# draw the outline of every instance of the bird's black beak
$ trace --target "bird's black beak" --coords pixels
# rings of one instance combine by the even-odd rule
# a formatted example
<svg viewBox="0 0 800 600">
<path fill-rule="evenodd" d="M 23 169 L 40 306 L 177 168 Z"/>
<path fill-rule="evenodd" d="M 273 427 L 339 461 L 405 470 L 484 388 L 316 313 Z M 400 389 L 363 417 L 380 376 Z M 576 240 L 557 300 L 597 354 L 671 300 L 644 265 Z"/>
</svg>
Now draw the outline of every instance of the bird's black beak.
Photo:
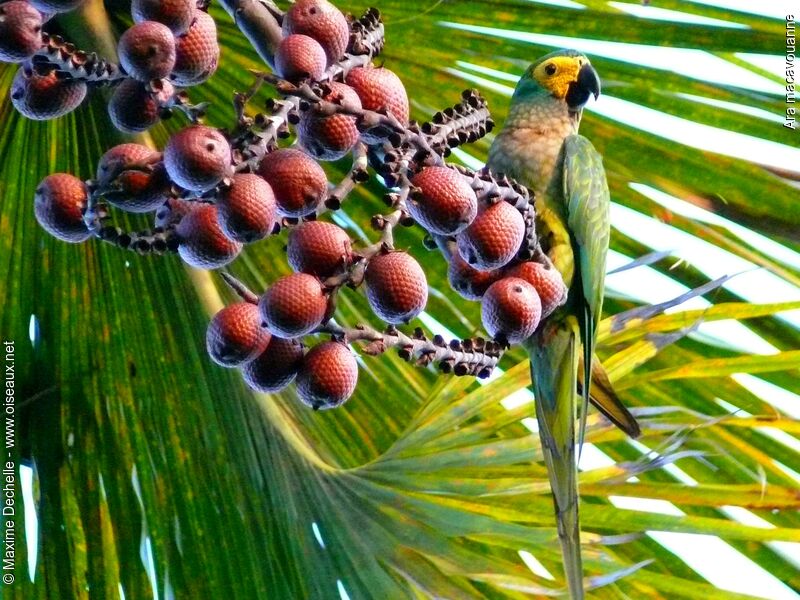
<svg viewBox="0 0 800 600">
<path fill-rule="evenodd" d="M 583 107 L 588 101 L 592 94 L 596 100 L 600 94 L 601 88 L 601 83 L 597 73 L 590 63 L 585 63 L 580 69 L 576 81 L 570 84 L 567 94 L 565 99 L 570 109 L 577 110 Z"/>
</svg>

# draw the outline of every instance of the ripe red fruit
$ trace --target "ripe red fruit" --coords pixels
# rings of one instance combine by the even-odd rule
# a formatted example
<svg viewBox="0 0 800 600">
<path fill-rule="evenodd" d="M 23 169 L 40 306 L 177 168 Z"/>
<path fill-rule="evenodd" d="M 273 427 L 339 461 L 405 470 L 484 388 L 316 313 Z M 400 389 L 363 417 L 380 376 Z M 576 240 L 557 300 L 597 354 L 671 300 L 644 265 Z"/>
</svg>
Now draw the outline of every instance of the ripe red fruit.
<svg viewBox="0 0 800 600">
<path fill-rule="evenodd" d="M 540 298 L 542 306 L 542 313 L 541 318 L 545 318 L 566 302 L 568 291 L 558 270 L 554 267 L 535 262 L 525 262 L 508 269 L 505 275 L 511 277 L 518 277 L 530 283 L 536 290 Z"/>
<path fill-rule="evenodd" d="M 525 233 L 525 225 L 524 220 L 520 212 L 507 202 L 499 201 L 480 212 L 471 225 L 457 236 L 457 244 L 460 255 L 465 260 L 475 269 L 486 271 L 500 268 L 512 260 L 518 251 L 523 241 Z"/>
<path fill-rule="evenodd" d="M 316 40 L 322 47 L 326 53 L 328 64 L 338 61 L 343 56 L 349 40 L 350 28 L 344 15 L 333 5 L 325 0 L 297 0 L 289 9 L 283 17 L 283 32 L 284 36 L 291 34 L 304 34 Z"/>
<path fill-rule="evenodd" d="M 216 207 L 210 204 L 202 204 L 182 217 L 176 228 L 176 232 L 181 240 L 178 249 L 181 258 L 188 264 L 199 269 L 215 269 L 226 265 L 233 261 L 241 250 L 242 245 L 227 238 L 222 231 L 218 221 Z"/>
<path fill-rule="evenodd" d="M 318 42 L 312 38 L 302 34 L 292 34 L 282 39 L 274 57 L 276 74 L 285 79 L 295 82 L 308 78 L 315 80 L 320 78 L 326 69 L 327 63 L 325 52 Z"/>
<path fill-rule="evenodd" d="M 259 304 L 263 321 L 272 334 L 284 338 L 296 338 L 310 333 L 321 324 L 326 315 L 328 298 L 317 278 L 304 273 L 293 273 L 278 280 L 262 295 Z"/>
<path fill-rule="evenodd" d="M 329 116 L 320 116 L 311 109 L 301 114 L 300 121 L 297 126 L 297 133 L 300 144 L 316 159 L 329 161 L 338 160 L 347 154 L 360 139 L 355 117 L 342 114 L 336 114 Z M 360 99 L 353 89 L 346 85 L 338 82 L 329 82 L 327 85 L 329 90 L 322 95 L 325 100 L 336 103 L 345 103 L 361 109 Z"/>
<path fill-rule="evenodd" d="M 352 260 L 352 249 L 351 242 L 346 232 L 336 224 L 320 221 L 309 221 L 302 224 L 290 231 L 288 238 L 287 253 L 289 264 L 294 270 L 311 274 L 324 279 L 342 271 Z"/>
<path fill-rule="evenodd" d="M 272 336 L 266 349 L 255 359 L 244 366 L 243 373 L 246 384 L 253 390 L 265 393 L 273 393 L 282 390 L 294 380 L 303 360 L 303 347 L 301 343 L 292 339 L 284 339 Z"/>
<path fill-rule="evenodd" d="M 482 322 L 485 330 L 494 338 L 503 338 L 510 344 L 519 343 L 532 335 L 541 320 L 541 303 L 538 295 L 532 285 L 522 279 L 514 277 L 505 277 L 492 284 L 484 295 L 481 308 Z"/>
<path fill-rule="evenodd" d="M 400 251 L 394 251 L 384 254 L 379 254 L 370 259 L 365 274 L 367 298 L 371 307 L 377 316 L 385 322 L 393 324 L 406 323 L 417 316 L 426 306 L 428 294 L 428 288 L 425 274 L 418 262 L 407 253 Z"/>
<path fill-rule="evenodd" d="M 132 79 L 124 79 L 115 89 L 108 106 L 109 116 L 115 127 L 122 132 L 131 133 L 143 132 L 159 121 L 162 107 L 170 100 L 174 92 L 174 88 L 168 81 L 160 80 L 155 88 Z"/>
<path fill-rule="evenodd" d="M 144 145 L 136 143 L 124 143 L 115 146 L 105 152 L 98 163 L 97 173 L 96 177 L 100 185 L 106 185 L 115 179 L 119 174 L 132 165 L 151 165 L 158 160 L 159 156 L 158 152 Z"/>
<path fill-rule="evenodd" d="M 266 155 L 260 163 L 259 173 L 271 186 L 276 199 L 278 214 L 288 217 L 304 217 L 314 212 L 327 195 L 328 189 L 327 176 L 319 164 L 306 154 L 296 149 L 279 149 Z"/>
<path fill-rule="evenodd" d="M 316 410 L 334 408 L 339 406 L 351 397 L 356 388 L 358 376 L 358 367 L 356 359 L 352 352 L 345 344 L 335 341 L 328 341 L 320 344 L 311 349 L 305 357 L 298 373 L 296 382 L 298 397 L 306 405 Z"/>
<path fill-rule="evenodd" d="M 403 124 L 407 124 L 409 117 L 409 100 L 403 83 L 395 73 L 387 68 L 369 65 L 365 67 L 358 67 L 351 70 L 346 77 L 345 82 L 352 87 L 359 97 L 363 108 L 369 110 L 381 112 L 389 112 Z M 366 143 L 378 143 L 382 141 L 381 137 L 372 133 L 368 130 L 360 135 Z"/>
<path fill-rule="evenodd" d="M 407 205 L 412 217 L 431 233 L 442 235 L 455 235 L 471 224 L 477 215 L 477 199 L 476 194 L 464 177 L 454 169 L 440 166 L 432 166 L 425 168 L 411 179 L 411 183 L 420 190 L 412 194 Z"/>
<path fill-rule="evenodd" d="M 224 367 L 234 367 L 241 366 L 259 356 L 267 347 L 270 341 L 271 335 L 268 330 L 262 327 L 259 311 L 257 306 L 248 302 L 240 302 L 230 305 L 217 312 L 208 326 L 206 336 L 206 350 L 214 362 Z"/>
<path fill-rule="evenodd" d="M 24 116 L 33 120 L 43 120 L 52 119 L 63 116 L 78 107 L 86 96 L 87 88 L 86 84 L 82 81 L 58 78 L 54 70 L 45 75 L 41 75 L 33 71 L 26 71 L 25 67 L 21 67 L 17 72 L 12 82 L 11 93 L 12 105 Z"/>
<path fill-rule="evenodd" d="M 13 0 L 0 5 L 0 62 L 21 62 L 29 58 L 43 45 L 42 38 L 42 15 L 26 1 Z"/>
<path fill-rule="evenodd" d="M 451 258 L 448 270 L 448 279 L 452 288 L 463 297 L 469 300 L 480 300 L 483 296 L 490 285 L 499 279 L 500 275 L 500 271 L 479 271 L 473 268 L 455 252 Z"/>
<path fill-rule="evenodd" d="M 217 204 L 219 219 L 223 232 L 232 240 L 245 243 L 249 243 L 262 239 L 271 233 L 275 223 L 276 209 L 276 202 L 271 188 L 267 182 L 259 175 L 247 173 L 234 174 L 232 185 L 221 192 Z"/>
<path fill-rule="evenodd" d="M 175 65 L 170 77 L 175 84 L 182 87 L 196 85 L 205 81 L 216 71 L 220 56 L 220 49 L 217 39 L 216 25 L 212 17 L 200 10 L 195 10 L 195 19 L 187 32 L 176 39 L 176 56 Z"/>
<path fill-rule="evenodd" d="M 108 202 L 125 211 L 136 213 L 150 212 L 160 207 L 169 197 L 171 184 L 162 163 L 158 162 L 161 154 L 141 144 L 128 143 L 115 146 L 105 153 L 99 162 L 97 178 L 101 186 L 108 188 L 104 195 Z"/>
<path fill-rule="evenodd" d="M 231 148 L 226 138 L 216 129 L 202 125 L 193 125 L 178 132 L 171 137 L 164 151 L 164 162 L 168 173 L 173 182 L 188 190 L 200 192 L 212 189 L 224 178 L 232 173 Z"/>
<path fill-rule="evenodd" d="M 183 216 L 203 205 L 203 204 L 197 201 L 187 200 L 169 197 L 157 211 L 155 215 L 154 226 L 164 228 L 177 223 L 181 220 Z"/>
<path fill-rule="evenodd" d="M 34 206 L 36 218 L 40 225 L 49 233 L 58 239 L 66 242 L 75 243 L 83 242 L 91 236 L 90 232 L 83 219 L 83 214 L 88 198 L 88 194 L 85 184 L 79 179 L 69 174 L 57 173 L 45 177 L 36 189 Z"/>
<path fill-rule="evenodd" d="M 119 40 L 118 51 L 120 62 L 128 75 L 143 82 L 166 77 L 170 74 L 175 64 L 176 56 L 175 40 L 171 31 L 166 25 L 153 21 L 145 21 L 133 25 L 123 33 Z"/>
<path fill-rule="evenodd" d="M 171 30 L 174 35 L 180 35 L 186 32 L 192 24 L 196 9 L 196 2 L 192 0 L 132 0 L 132 15 L 135 22 L 154 21 L 164 24 Z"/>
<path fill-rule="evenodd" d="M 44 13 L 57 12 L 67 12 L 75 9 L 85 2 L 85 0 L 30 0 L 30 4 L 39 11 Z"/>
</svg>

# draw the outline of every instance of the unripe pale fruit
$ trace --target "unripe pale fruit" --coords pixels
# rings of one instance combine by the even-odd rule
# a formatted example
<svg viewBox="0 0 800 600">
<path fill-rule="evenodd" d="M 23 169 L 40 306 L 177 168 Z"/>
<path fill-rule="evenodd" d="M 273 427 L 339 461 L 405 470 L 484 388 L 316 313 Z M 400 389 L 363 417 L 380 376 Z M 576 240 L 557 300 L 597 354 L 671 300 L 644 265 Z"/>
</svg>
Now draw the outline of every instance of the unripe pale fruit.
<svg viewBox="0 0 800 600">
<path fill-rule="evenodd" d="M 176 54 L 175 39 L 172 32 L 166 25 L 153 21 L 146 21 L 135 24 L 123 33 L 118 44 L 118 52 L 121 64 L 128 75 L 143 82 L 167 77 L 172 71 L 175 64 Z"/>
<path fill-rule="evenodd" d="M 166 25 L 174 35 L 181 35 L 189 29 L 194 19 L 196 8 L 196 0 L 133 0 L 131 9 L 133 18 L 136 23 L 148 21 L 155 21 Z"/>
<path fill-rule="evenodd" d="M 167 81 L 163 80 L 159 81 L 155 89 L 148 89 L 147 85 L 133 79 L 125 79 L 116 86 L 109 102 L 108 109 L 110 118 L 115 127 L 122 132 L 131 133 L 143 132 L 159 122 L 162 108 L 171 98 L 174 92 L 173 86 Z"/>
<path fill-rule="evenodd" d="M 202 203 L 195 201 L 176 198 L 168 198 L 161 207 L 158 208 L 155 215 L 154 224 L 155 227 L 165 228 L 179 222 L 183 216 L 203 205 Z"/>
<path fill-rule="evenodd" d="M 351 70 L 345 80 L 348 85 L 352 87 L 359 97 L 363 108 L 369 110 L 381 112 L 389 112 L 404 125 L 409 121 L 409 102 L 406 90 L 402 82 L 396 74 L 387 68 L 369 65 L 365 67 L 358 67 Z M 368 131 L 361 133 L 362 139 L 369 144 L 381 142 L 383 138 Z"/>
<path fill-rule="evenodd" d="M 370 259 L 365 275 L 367 298 L 372 309 L 379 318 L 387 323 L 393 324 L 406 323 L 417 316 L 426 306 L 428 294 L 428 288 L 425 274 L 418 262 L 407 253 L 400 251 L 394 251 L 384 254 L 379 254 Z"/>
<path fill-rule="evenodd" d="M 457 235 L 457 245 L 461 257 L 475 269 L 486 271 L 502 267 L 514 258 L 522 244 L 525 234 L 525 224 L 522 215 L 510 203 L 499 201 L 480 212 L 471 225 Z"/>
<path fill-rule="evenodd" d="M 471 300 L 479 300 L 482 298 L 489 286 L 499 279 L 501 275 L 499 271 L 479 271 L 473 268 L 455 252 L 451 258 L 448 270 L 448 279 L 451 286 L 456 292 L 466 299 Z"/>
<path fill-rule="evenodd" d="M 317 278 L 304 273 L 293 273 L 278 280 L 262 295 L 259 304 L 262 318 L 273 335 L 285 338 L 296 338 L 309 334 L 321 324 L 326 315 L 328 298 Z"/>
<path fill-rule="evenodd" d="M 336 114 L 329 116 L 320 116 L 312 109 L 302 113 L 297 128 L 298 139 L 301 145 L 314 157 L 320 160 L 330 161 L 337 160 L 345 156 L 357 143 L 360 135 L 356 125 L 356 117 L 340 114 Z M 336 103 L 342 102 L 361 109 L 360 99 L 353 89 L 346 85 L 338 82 L 330 82 L 328 91 L 322 96 L 325 100 Z"/>
<path fill-rule="evenodd" d="M 216 207 L 210 204 L 202 204 L 195 209 L 183 216 L 175 230 L 180 239 L 178 250 L 182 259 L 191 266 L 202 269 L 215 269 L 226 265 L 233 261 L 241 250 L 242 244 L 231 240 L 224 235 L 218 221 Z"/>
<path fill-rule="evenodd" d="M 352 249 L 351 242 L 346 232 L 337 225 L 322 221 L 309 221 L 302 224 L 290 231 L 288 238 L 287 251 L 288 262 L 294 270 L 311 274 L 324 279 L 344 270 L 352 262 Z"/>
<path fill-rule="evenodd" d="M 49 233 L 58 239 L 66 242 L 75 243 L 83 242 L 91 236 L 90 232 L 83 219 L 83 214 L 88 198 L 88 194 L 84 182 L 69 174 L 57 173 L 45 177 L 36 189 L 34 205 L 36 218 L 40 225 Z"/>
<path fill-rule="evenodd" d="M 344 15 L 332 4 L 326 0 L 297 0 L 284 15 L 282 24 L 284 36 L 291 34 L 303 34 L 315 39 L 322 47 L 326 53 L 328 65 L 341 59 L 349 42 L 350 28 Z"/>
<path fill-rule="evenodd" d="M 30 4 L 39 11 L 45 13 L 66 12 L 71 11 L 77 8 L 85 2 L 85 0 L 30 0 Z"/>
<path fill-rule="evenodd" d="M 13 0 L 0 5 L 0 62 L 21 62 L 29 58 L 43 45 L 42 38 L 42 15 L 26 1 Z"/>
<path fill-rule="evenodd" d="M 515 266 L 507 270 L 505 275 L 509 277 L 518 277 L 530 283 L 536 290 L 540 298 L 542 306 L 542 313 L 541 318 L 546 318 L 566 302 L 568 292 L 561 275 L 556 268 L 539 263 L 528 261 Z"/>
<path fill-rule="evenodd" d="M 505 277 L 492 284 L 488 289 L 483 298 L 481 308 L 482 321 L 484 328 L 493 338 L 506 340 L 509 344 L 519 343 L 528 338 L 536 329 L 541 319 L 541 303 L 538 295 L 532 285 L 522 279 L 514 277 Z"/>
<path fill-rule="evenodd" d="M 429 232 L 441 235 L 454 235 L 462 231 L 472 223 L 476 217 L 478 204 L 476 194 L 463 176 L 453 169 L 439 166 L 433 166 L 425 168 L 411 179 L 412 184 L 419 189 L 413 193 L 407 205 L 412 217 Z"/>
<path fill-rule="evenodd" d="M 327 64 L 325 52 L 318 42 L 312 38 L 302 34 L 292 34 L 282 39 L 275 55 L 275 70 L 279 76 L 293 82 L 298 82 L 307 78 L 314 80 L 319 79 L 325 71 Z"/>
<path fill-rule="evenodd" d="M 202 125 L 193 125 L 178 132 L 171 137 L 164 151 L 164 162 L 168 173 L 173 182 L 187 190 L 202 192 L 212 189 L 224 178 L 232 173 L 230 144 L 218 130 Z"/>
<path fill-rule="evenodd" d="M 207 329 L 206 338 L 206 346 L 209 356 L 219 365 L 225 367 L 236 367 L 241 366 L 257 357 L 266 350 L 271 338 L 270 332 L 261 326 L 261 318 L 257 306 L 248 302 L 238 302 L 221 309 L 212 319 Z"/>
<path fill-rule="evenodd" d="M 326 174 L 316 161 L 303 152 L 295 149 L 279 149 L 266 155 L 260 164 L 259 173 L 271 186 L 276 200 L 278 212 L 282 216 L 295 218 L 306 216 L 314 212 L 328 194 L 328 183 Z"/>
<path fill-rule="evenodd" d="M 233 176 L 232 185 L 221 192 L 217 204 L 219 219 L 223 232 L 232 240 L 245 243 L 249 243 L 262 239 L 271 233 L 275 223 L 276 211 L 276 202 L 271 188 L 267 182 L 259 175 L 248 173 L 240 173 Z"/>
<path fill-rule="evenodd" d="M 266 393 L 272 393 L 280 391 L 289 385 L 295 378 L 303 360 L 303 347 L 301 343 L 292 339 L 284 339 L 272 336 L 266 350 L 255 359 L 243 367 L 243 374 L 246 384 L 255 391 Z"/>
<path fill-rule="evenodd" d="M 11 91 L 11 99 L 14 106 L 22 115 L 33 120 L 46 120 L 61 117 L 78 107 L 86 96 L 87 86 L 83 81 L 64 79 L 59 79 L 54 70 L 43 76 L 33 71 L 27 72 L 24 67 L 18 70 L 12 82 Z"/>
<path fill-rule="evenodd" d="M 220 49 L 217 39 L 216 25 L 212 17 L 200 10 L 195 10 L 195 19 L 187 32 L 176 39 L 176 59 L 174 68 L 170 77 L 175 84 L 182 87 L 196 85 L 206 81 L 216 71 L 220 56 Z"/>
<path fill-rule="evenodd" d="M 339 406 L 351 397 L 356 388 L 358 376 L 358 367 L 356 359 L 351 350 L 343 343 L 336 341 L 328 341 L 320 344 L 311 349 L 304 358 L 297 376 L 296 385 L 299 399 L 306 405 L 316 410 L 334 408 Z"/>
</svg>

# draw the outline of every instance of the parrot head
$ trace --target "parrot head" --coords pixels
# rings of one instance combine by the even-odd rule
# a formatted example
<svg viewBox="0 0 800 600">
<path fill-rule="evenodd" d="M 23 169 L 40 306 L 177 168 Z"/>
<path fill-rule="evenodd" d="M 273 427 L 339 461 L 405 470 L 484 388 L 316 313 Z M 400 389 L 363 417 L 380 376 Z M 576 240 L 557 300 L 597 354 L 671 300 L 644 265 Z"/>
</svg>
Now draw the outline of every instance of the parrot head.
<svg viewBox="0 0 800 600">
<path fill-rule="evenodd" d="M 532 64 L 525 72 L 517 89 L 529 96 L 532 92 L 536 94 L 548 94 L 557 100 L 565 102 L 572 112 L 579 112 L 588 101 L 590 96 L 599 97 L 601 86 L 599 76 L 586 56 L 574 50 L 558 50 L 542 57 Z"/>
</svg>

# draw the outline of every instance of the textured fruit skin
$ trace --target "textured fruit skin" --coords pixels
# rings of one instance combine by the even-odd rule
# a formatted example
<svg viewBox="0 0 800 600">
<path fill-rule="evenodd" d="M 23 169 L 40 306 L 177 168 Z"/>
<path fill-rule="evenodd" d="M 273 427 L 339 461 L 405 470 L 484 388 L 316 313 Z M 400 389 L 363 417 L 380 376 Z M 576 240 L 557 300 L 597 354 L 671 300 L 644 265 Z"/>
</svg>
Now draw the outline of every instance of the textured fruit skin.
<svg viewBox="0 0 800 600">
<path fill-rule="evenodd" d="M 232 185 L 221 192 L 217 205 L 219 219 L 223 232 L 232 240 L 245 243 L 249 243 L 262 239 L 271 233 L 275 223 L 276 209 L 276 202 L 271 188 L 267 182 L 259 175 L 247 173 L 234 174 Z"/>
<path fill-rule="evenodd" d="M 66 12 L 74 10 L 85 2 L 85 0 L 30 0 L 30 4 L 35 8 L 41 12 L 47 13 L 50 12 Z"/>
<path fill-rule="evenodd" d="M 136 143 L 123 143 L 109 149 L 101 158 L 98 163 L 96 179 L 100 185 L 105 185 L 113 180 L 130 165 L 139 164 L 151 164 L 157 160 L 159 153 L 146 146 Z"/>
<path fill-rule="evenodd" d="M 225 177 L 232 173 L 230 144 L 218 130 L 202 125 L 193 125 L 178 132 L 171 137 L 164 151 L 164 162 L 168 173 L 173 182 L 187 190 L 202 192 L 212 189 Z"/>
<path fill-rule="evenodd" d="M 477 214 L 478 204 L 476 194 L 462 175 L 453 169 L 439 166 L 431 166 L 424 169 L 413 177 L 411 183 L 420 190 L 412 196 L 407 204 L 412 217 L 429 232 L 441 235 L 454 235 L 461 232 L 473 222 Z"/>
<path fill-rule="evenodd" d="M 451 258 L 448 270 L 448 279 L 451 286 L 457 293 L 466 299 L 476 301 L 481 299 L 490 285 L 499 279 L 501 275 L 499 271 L 479 271 L 473 268 L 456 253 Z"/>
<path fill-rule="evenodd" d="M 216 25 L 212 17 L 200 10 L 195 10 L 195 19 L 187 32 L 176 39 L 176 60 L 171 76 L 172 81 L 177 85 L 182 87 L 196 85 L 205 81 L 216 71 L 220 56 L 220 49 L 217 39 Z"/>
<path fill-rule="evenodd" d="M 352 249 L 351 242 L 346 232 L 337 225 L 322 221 L 309 221 L 302 224 L 290 231 L 288 238 L 287 253 L 289 265 L 296 271 L 307 273 L 324 279 L 342 271 L 348 265 L 352 262 Z"/>
<path fill-rule="evenodd" d="M 54 70 L 44 76 L 34 72 L 27 72 L 23 66 L 17 72 L 12 82 L 11 93 L 11 100 L 16 110 L 26 117 L 33 120 L 44 120 L 53 119 L 65 115 L 78 107 L 86 96 L 87 88 L 85 82 L 74 80 L 59 80 Z"/>
<path fill-rule="evenodd" d="M 104 197 L 110 204 L 125 211 L 133 213 L 146 213 L 154 211 L 164 204 L 170 196 L 171 190 L 171 183 L 162 163 L 156 163 L 151 170 L 145 171 L 137 169 L 129 169 L 121 172 L 114 181 L 114 185 L 120 189 L 107 192 Z"/>
<path fill-rule="evenodd" d="M 42 15 L 26 1 L 14 0 L 0 5 L 0 62 L 22 62 L 34 54 L 42 45 Z"/>
<path fill-rule="evenodd" d="M 116 86 L 108 105 L 109 116 L 115 127 L 122 132 L 131 133 L 144 132 L 160 120 L 161 107 L 170 100 L 174 92 L 173 86 L 167 81 L 161 80 L 160 85 L 161 89 L 151 92 L 144 83 L 131 79 L 126 79 Z"/>
<path fill-rule="evenodd" d="M 558 270 L 540 263 L 528 261 L 515 266 L 506 271 L 505 276 L 521 278 L 531 284 L 536 290 L 540 298 L 542 307 L 542 319 L 547 317 L 566 302 L 568 293 L 562 277 Z"/>
<path fill-rule="evenodd" d="M 352 87 L 359 97 L 364 109 L 381 112 L 388 111 L 403 124 L 407 124 L 409 117 L 409 101 L 406 90 L 402 82 L 394 72 L 386 68 L 370 66 L 358 67 L 350 71 L 344 81 Z M 369 144 L 382 142 L 382 138 L 368 131 L 361 133 L 362 139 Z"/>
<path fill-rule="evenodd" d="M 45 230 L 58 239 L 66 242 L 75 243 L 83 242 L 92 235 L 83 220 L 83 210 L 86 205 L 88 195 L 85 184 L 77 178 L 69 174 L 57 173 L 45 177 L 36 189 L 34 205 L 36 219 Z"/>
<path fill-rule="evenodd" d="M 175 39 L 171 31 L 166 25 L 153 21 L 146 21 L 135 24 L 123 33 L 119 40 L 118 47 L 120 62 L 128 75 L 143 82 L 166 77 L 170 74 L 175 64 L 176 56 Z"/>
<path fill-rule="evenodd" d="M 328 189 L 328 181 L 324 171 L 313 159 L 303 152 L 295 149 L 280 149 L 267 154 L 260 164 L 259 173 L 271 186 L 276 199 L 278 213 L 282 216 L 296 218 L 306 216 L 314 212 L 327 195 Z"/>
<path fill-rule="evenodd" d="M 500 268 L 512 260 L 517 253 L 523 241 L 525 233 L 525 226 L 523 216 L 512 206 L 508 202 L 500 201 L 487 208 L 476 217 L 472 224 L 457 236 L 457 244 L 460 255 L 466 261 L 475 269 L 486 271 Z"/>
<path fill-rule="evenodd" d="M 266 350 L 271 338 L 270 332 L 261 326 L 261 318 L 257 306 L 248 302 L 239 302 L 228 306 L 219 311 L 212 319 L 207 329 L 206 336 L 206 346 L 208 354 L 218 365 L 229 368 L 241 366 L 257 357 Z"/>
<path fill-rule="evenodd" d="M 181 35 L 189 29 L 194 19 L 197 4 L 194 0 L 133 0 L 131 8 L 133 18 L 136 23 L 147 21 L 155 21 L 166 25 L 174 35 Z"/>
<path fill-rule="evenodd" d="M 484 295 L 481 307 L 482 322 L 485 330 L 494 338 L 504 338 L 510 344 L 519 343 L 531 336 L 541 320 L 541 303 L 538 295 L 532 285 L 522 279 L 514 277 L 505 277 L 492 284 Z"/>
<path fill-rule="evenodd" d="M 298 0 L 289 9 L 284 16 L 282 25 L 284 37 L 291 34 L 303 34 L 315 39 L 325 51 L 329 65 L 337 61 L 343 56 L 349 40 L 350 28 L 344 15 L 333 5 L 325 0 Z"/>
<path fill-rule="evenodd" d="M 356 359 L 351 350 L 341 342 L 333 341 L 326 341 L 312 348 L 304 358 L 296 379 L 296 386 L 299 399 L 306 405 L 316 410 L 334 408 L 339 406 L 351 397 L 356 388 L 358 376 L 358 367 Z"/>
<path fill-rule="evenodd" d="M 328 299 L 318 279 L 305 273 L 293 273 L 277 280 L 262 296 L 259 303 L 262 318 L 273 335 L 284 338 L 297 338 L 310 333 L 321 324 L 326 314 Z"/>
<path fill-rule="evenodd" d="M 392 324 L 406 323 L 417 316 L 426 306 L 428 294 L 428 288 L 425 274 L 418 262 L 408 254 L 401 251 L 395 251 L 377 255 L 370 260 L 365 273 L 365 278 L 367 298 L 372 309 L 382 321 Z"/>
<path fill-rule="evenodd" d="M 243 373 L 246 384 L 253 390 L 265 393 L 272 393 L 280 391 L 289 385 L 295 378 L 303 360 L 303 345 L 296 340 L 279 338 L 272 336 L 266 350 L 255 359 L 244 366 Z"/>
<path fill-rule="evenodd" d="M 356 117 L 340 114 L 324 117 L 316 115 L 312 109 L 301 114 L 300 121 L 297 126 L 297 133 L 300 144 L 314 157 L 320 160 L 332 161 L 337 160 L 345 156 L 359 140 L 359 132 L 356 126 Z M 326 100 L 332 102 L 343 102 L 361 108 L 360 99 L 353 89 L 346 85 L 338 82 L 329 82 L 329 90 L 322 96 Z"/>
<path fill-rule="evenodd" d="M 326 69 L 327 61 L 325 51 L 317 41 L 310 37 L 300 34 L 292 34 L 282 39 L 275 55 L 275 70 L 279 76 L 293 82 L 297 82 L 307 78 L 315 80 L 320 78 Z"/>
<path fill-rule="evenodd" d="M 210 204 L 202 204 L 184 216 L 177 225 L 176 231 L 181 241 L 178 248 L 179 254 L 184 261 L 191 266 L 202 269 L 215 269 L 226 265 L 233 261 L 241 250 L 242 245 L 227 238 L 222 231 L 218 221 L 216 207 Z"/>
<path fill-rule="evenodd" d="M 164 228 L 176 223 L 181 220 L 183 216 L 203 205 L 199 202 L 177 198 L 168 198 L 163 205 L 158 208 L 155 215 L 154 226 Z"/>
</svg>

